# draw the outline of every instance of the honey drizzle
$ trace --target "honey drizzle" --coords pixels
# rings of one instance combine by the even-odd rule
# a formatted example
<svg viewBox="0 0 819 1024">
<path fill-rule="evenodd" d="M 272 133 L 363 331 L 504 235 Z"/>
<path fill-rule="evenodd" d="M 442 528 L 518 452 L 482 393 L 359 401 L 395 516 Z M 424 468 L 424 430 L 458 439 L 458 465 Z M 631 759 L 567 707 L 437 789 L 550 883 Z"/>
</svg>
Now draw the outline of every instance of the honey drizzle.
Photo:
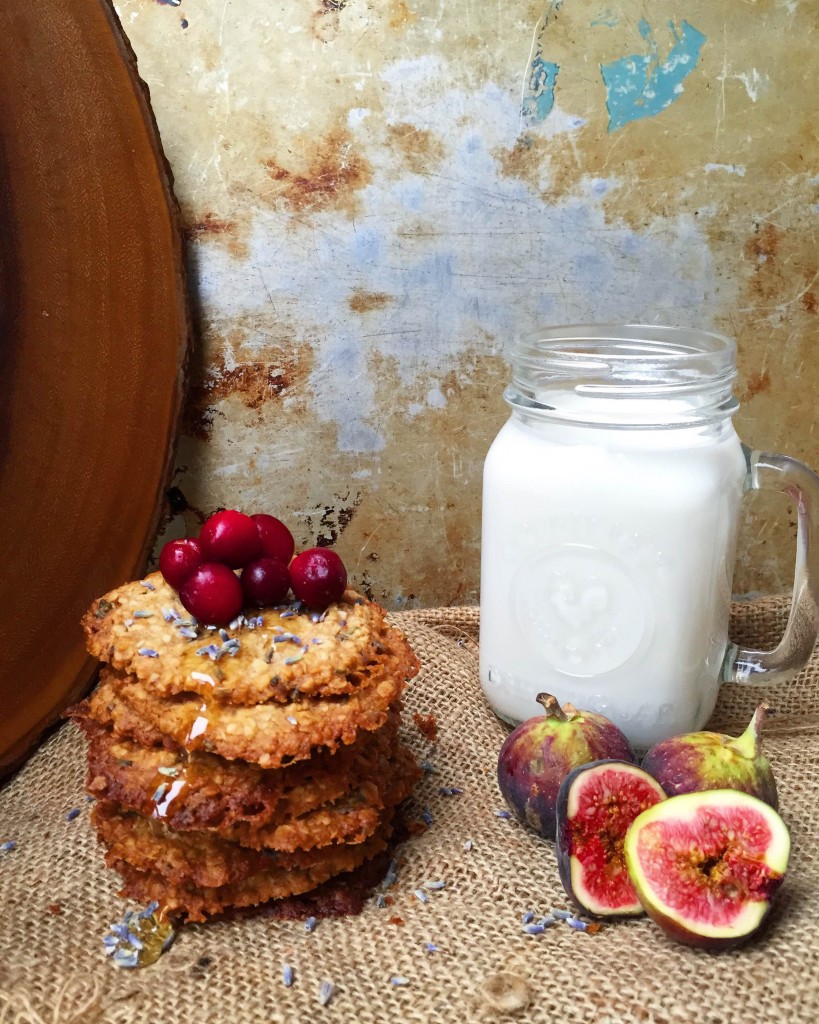
<svg viewBox="0 0 819 1024">
<path fill-rule="evenodd" d="M 189 785 L 185 772 L 180 777 L 172 779 L 162 776 L 156 776 L 162 780 L 152 791 L 153 795 L 149 800 L 146 812 L 151 818 L 162 819 L 168 816 L 173 804 Z"/>
<path fill-rule="evenodd" d="M 210 720 L 207 715 L 208 705 L 204 702 L 200 707 L 198 715 L 192 724 L 183 742 L 186 749 L 191 750 L 199 749 L 204 741 L 203 739 L 210 724 Z"/>
</svg>

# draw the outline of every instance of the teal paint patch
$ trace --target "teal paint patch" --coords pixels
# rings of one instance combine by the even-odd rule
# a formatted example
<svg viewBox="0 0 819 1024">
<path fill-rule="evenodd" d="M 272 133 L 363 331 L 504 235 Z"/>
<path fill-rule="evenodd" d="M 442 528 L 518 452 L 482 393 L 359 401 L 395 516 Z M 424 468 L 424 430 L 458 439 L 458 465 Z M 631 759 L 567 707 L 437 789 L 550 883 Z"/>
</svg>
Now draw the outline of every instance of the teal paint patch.
<svg viewBox="0 0 819 1024">
<path fill-rule="evenodd" d="M 638 25 L 641 36 L 648 42 L 650 54 L 633 54 L 600 66 L 607 95 L 606 105 L 609 113 L 609 132 L 613 131 L 632 121 L 656 115 L 669 107 L 683 92 L 682 82 L 696 68 L 706 36 L 684 21 L 680 33 L 672 22 L 668 22 L 675 41 L 665 60 L 661 61 L 651 28 L 644 18 Z"/>
<path fill-rule="evenodd" d="M 590 22 L 590 27 L 616 27 L 618 23 L 618 19 L 611 11 L 607 9 L 604 14 Z"/>
<path fill-rule="evenodd" d="M 530 125 L 544 120 L 552 110 L 554 103 L 554 92 L 557 76 L 559 72 L 559 65 L 553 62 L 543 60 L 542 55 L 538 52 L 531 61 L 525 92 L 522 98 L 521 115 L 524 122 Z"/>
</svg>

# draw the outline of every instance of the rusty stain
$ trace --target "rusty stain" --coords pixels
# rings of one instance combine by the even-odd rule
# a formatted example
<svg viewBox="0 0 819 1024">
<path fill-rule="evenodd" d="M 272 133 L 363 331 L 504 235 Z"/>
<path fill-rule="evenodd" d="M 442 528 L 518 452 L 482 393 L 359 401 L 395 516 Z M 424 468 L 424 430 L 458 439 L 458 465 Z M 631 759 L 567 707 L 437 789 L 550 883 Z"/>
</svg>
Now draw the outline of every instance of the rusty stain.
<svg viewBox="0 0 819 1024">
<path fill-rule="evenodd" d="M 268 159 L 263 162 L 269 176 L 282 187 L 274 193 L 274 198 L 284 200 L 298 210 L 347 206 L 349 212 L 355 212 L 355 206 L 351 206 L 348 195 L 366 186 L 372 180 L 372 171 L 369 164 L 353 147 L 353 141 L 345 128 L 335 128 L 318 141 L 311 140 L 304 148 L 309 154 L 309 163 L 304 171 L 290 170 L 274 159 Z"/>
<path fill-rule="evenodd" d="M 815 313 L 817 308 L 817 301 L 815 293 L 811 291 L 807 291 L 802 296 L 800 301 L 804 309 L 809 313 Z"/>
<path fill-rule="evenodd" d="M 382 292 L 368 292 L 361 289 L 355 289 L 348 300 L 348 304 L 351 310 L 358 313 L 364 313 L 382 309 L 394 301 L 393 296 Z"/>
<path fill-rule="evenodd" d="M 746 388 L 746 395 L 749 400 L 754 397 L 769 390 L 771 385 L 770 375 L 766 369 L 761 372 L 754 372 L 749 375 Z"/>
<path fill-rule="evenodd" d="M 428 173 L 444 159 L 445 149 L 442 141 L 430 130 L 417 127 L 405 122 L 387 125 L 387 145 L 401 156 L 406 167 L 413 173 L 421 174 Z"/>
<path fill-rule="evenodd" d="M 218 218 L 215 214 L 209 212 L 200 220 L 195 223 L 186 226 L 184 231 L 185 235 L 189 240 L 204 235 L 211 235 L 215 234 L 220 235 L 226 233 L 234 232 L 237 226 L 235 221 L 227 220 Z"/>
<path fill-rule="evenodd" d="M 236 221 L 219 218 L 214 214 L 208 211 L 204 216 L 192 223 L 186 225 L 182 231 L 189 242 L 193 242 L 198 240 L 211 239 L 224 243 L 236 258 L 245 258 L 248 254 L 248 246 L 238 236 L 240 228 Z"/>
<path fill-rule="evenodd" d="M 417 16 L 408 6 L 405 0 L 394 0 L 390 10 L 389 26 L 393 29 L 399 30 L 407 27 L 417 20 Z"/>
<path fill-rule="evenodd" d="M 258 411 L 263 404 L 280 396 L 296 382 L 299 371 L 295 365 L 283 366 L 276 364 L 253 362 L 242 363 L 230 369 L 226 368 L 223 357 L 219 355 L 203 380 L 193 384 L 190 389 L 186 405 L 184 421 L 186 433 L 202 440 L 208 440 L 216 412 L 213 405 L 237 393 L 247 408 Z"/>
<path fill-rule="evenodd" d="M 348 0 L 319 0 L 314 6 L 312 14 L 312 30 L 315 38 L 324 43 L 332 42 L 337 36 L 341 28 L 340 14 L 347 5 Z"/>
<path fill-rule="evenodd" d="M 780 240 L 780 234 L 773 224 L 766 223 L 762 226 L 756 225 L 754 233 L 747 241 L 745 247 L 746 256 L 750 259 L 755 259 L 760 262 L 764 262 L 777 256 Z"/>
<path fill-rule="evenodd" d="M 350 504 L 340 506 L 326 505 L 317 509 L 312 513 L 304 516 L 305 522 L 310 531 L 316 530 L 314 542 L 317 547 L 329 547 L 335 545 L 339 538 L 352 521 L 362 501 L 362 496 L 359 491 Z M 340 502 L 348 502 L 350 498 L 350 492 L 343 496 L 333 495 Z"/>
<path fill-rule="evenodd" d="M 778 258 L 783 235 L 773 224 L 766 223 L 762 225 L 756 225 L 754 232 L 745 243 L 744 252 L 747 259 L 752 262 L 753 268 L 750 280 L 751 298 L 765 302 L 773 302 L 783 297 L 784 283 L 783 274 Z"/>
</svg>

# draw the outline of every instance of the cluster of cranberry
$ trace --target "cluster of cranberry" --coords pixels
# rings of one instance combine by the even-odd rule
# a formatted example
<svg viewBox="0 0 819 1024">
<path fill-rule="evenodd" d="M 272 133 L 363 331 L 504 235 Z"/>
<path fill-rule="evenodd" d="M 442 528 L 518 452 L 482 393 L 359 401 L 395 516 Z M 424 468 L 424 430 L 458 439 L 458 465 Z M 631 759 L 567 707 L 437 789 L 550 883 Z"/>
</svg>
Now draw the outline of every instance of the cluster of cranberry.
<svg viewBox="0 0 819 1024">
<path fill-rule="evenodd" d="M 246 515 L 234 509 L 213 514 L 205 523 L 198 537 L 172 541 L 165 544 L 160 555 L 159 568 L 165 580 L 178 591 L 181 603 L 188 612 L 203 623 L 219 625 L 229 622 L 238 616 L 246 603 L 261 607 L 283 603 L 291 587 L 296 598 L 312 608 L 323 608 L 341 598 L 346 588 L 347 574 L 342 560 L 334 551 L 324 548 L 311 548 L 294 557 L 295 541 L 288 528 L 277 518 L 266 514 Z"/>
</svg>

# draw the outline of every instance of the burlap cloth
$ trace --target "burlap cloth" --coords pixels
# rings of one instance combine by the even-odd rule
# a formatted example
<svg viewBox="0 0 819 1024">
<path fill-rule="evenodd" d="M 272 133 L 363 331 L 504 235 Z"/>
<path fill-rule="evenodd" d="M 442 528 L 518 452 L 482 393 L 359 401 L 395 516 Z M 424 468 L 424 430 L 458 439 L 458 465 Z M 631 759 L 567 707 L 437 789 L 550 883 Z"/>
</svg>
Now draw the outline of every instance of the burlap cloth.
<svg viewBox="0 0 819 1024">
<path fill-rule="evenodd" d="M 434 825 L 404 845 L 394 905 L 382 910 L 370 902 L 361 917 L 322 920 L 310 935 L 301 923 L 255 919 L 186 927 L 169 953 L 149 969 L 126 971 L 105 959 L 100 941 L 107 925 L 124 913 L 116 875 L 105 868 L 89 823 L 83 792 L 84 746 L 73 724 L 62 727 L 0 793 L 0 841 L 16 840 L 16 849 L 0 855 L 0 1024 L 61 1024 L 98 1021 L 168 1024 L 274 1024 L 278 1022 L 459 1022 L 506 1017 L 492 1010 L 480 992 L 485 979 L 500 971 L 512 972 L 527 983 L 533 1002 L 516 1018 L 534 1022 L 730 1024 L 818 1024 L 819 1008 L 817 901 L 819 895 L 817 781 L 819 774 L 819 655 L 793 684 L 773 688 L 765 694 L 780 713 L 771 720 L 766 743 L 779 783 L 782 812 L 792 831 L 793 851 L 790 871 L 764 935 L 742 949 L 716 955 L 672 944 L 647 918 L 607 925 L 594 936 L 556 925 L 537 937 L 522 933 L 521 913 L 569 906 L 557 876 L 553 846 L 494 813 L 503 806 L 495 780 L 496 755 L 506 731 L 483 702 L 477 676 L 476 610 L 410 612 L 396 617 L 422 659 L 424 670 L 407 692 L 408 709 L 437 715 L 440 737 L 431 745 L 411 726 L 407 731 L 415 750 L 438 768 L 420 782 L 416 803 L 432 811 Z M 771 648 L 781 635 L 789 603 L 784 598 L 735 605 L 732 635 L 738 641 Z M 765 691 L 726 687 L 712 725 L 740 729 Z M 447 883 L 423 905 L 413 893 L 427 879 Z M 322 1008 L 317 995 L 325 978 L 336 985 L 332 1000 Z M 295 968 L 295 984 L 285 989 L 280 974 L 285 961 Z M 462 787 L 463 796 L 441 796 L 440 786 Z M 76 820 L 65 819 L 71 808 L 82 808 Z M 408 980 L 404 986 L 390 984 L 394 974 Z"/>
</svg>

